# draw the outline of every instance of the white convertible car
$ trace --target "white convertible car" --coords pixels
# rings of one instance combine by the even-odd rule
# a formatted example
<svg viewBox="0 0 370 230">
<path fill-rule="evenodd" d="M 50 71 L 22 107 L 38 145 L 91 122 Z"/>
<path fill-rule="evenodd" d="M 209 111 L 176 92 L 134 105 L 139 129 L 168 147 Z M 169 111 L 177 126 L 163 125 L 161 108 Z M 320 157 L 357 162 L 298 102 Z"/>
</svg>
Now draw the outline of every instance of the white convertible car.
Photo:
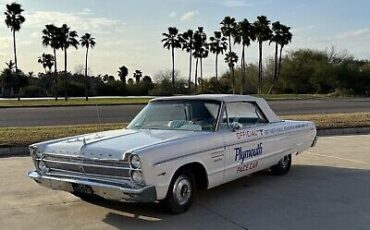
<svg viewBox="0 0 370 230">
<path fill-rule="evenodd" d="M 197 189 L 209 189 L 258 171 L 268 169 L 274 174 L 282 175 L 287 173 L 291 167 L 292 155 L 300 153 L 316 143 L 316 128 L 312 122 L 284 120 L 279 119 L 263 99 L 250 96 L 232 95 L 198 95 L 157 98 L 152 100 L 133 120 L 127 128 L 71 137 L 34 144 L 29 147 L 36 169 L 27 175 L 41 185 L 58 190 L 68 191 L 82 198 L 95 196 L 126 202 L 162 202 L 174 213 L 184 212 L 191 206 Z"/>
</svg>

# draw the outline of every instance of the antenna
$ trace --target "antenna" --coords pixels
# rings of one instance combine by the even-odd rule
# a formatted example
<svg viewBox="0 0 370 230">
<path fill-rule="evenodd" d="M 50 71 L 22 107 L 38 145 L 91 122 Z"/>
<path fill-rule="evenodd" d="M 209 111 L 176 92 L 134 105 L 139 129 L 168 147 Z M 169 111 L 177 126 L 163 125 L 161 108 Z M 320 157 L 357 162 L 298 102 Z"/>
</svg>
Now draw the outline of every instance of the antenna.
<svg viewBox="0 0 370 230">
<path fill-rule="evenodd" d="M 100 117 L 99 108 L 98 104 L 96 104 L 96 113 L 97 111 L 98 122 L 99 130 L 102 131 L 101 126 L 101 121 Z"/>
</svg>

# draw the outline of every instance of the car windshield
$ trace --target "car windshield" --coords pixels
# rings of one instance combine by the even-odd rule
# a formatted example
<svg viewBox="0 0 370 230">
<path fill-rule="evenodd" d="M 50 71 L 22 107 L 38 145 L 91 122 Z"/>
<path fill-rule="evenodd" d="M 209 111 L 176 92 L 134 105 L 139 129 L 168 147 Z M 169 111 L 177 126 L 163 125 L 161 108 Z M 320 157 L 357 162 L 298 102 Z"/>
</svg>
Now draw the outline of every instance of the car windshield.
<svg viewBox="0 0 370 230">
<path fill-rule="evenodd" d="M 217 121 L 218 114 L 220 109 L 220 102 L 189 100 L 184 100 L 182 101 L 159 101 L 150 103 L 139 113 L 129 125 L 128 128 L 133 129 L 157 129 L 180 130 L 203 131 L 214 131 Z"/>
</svg>

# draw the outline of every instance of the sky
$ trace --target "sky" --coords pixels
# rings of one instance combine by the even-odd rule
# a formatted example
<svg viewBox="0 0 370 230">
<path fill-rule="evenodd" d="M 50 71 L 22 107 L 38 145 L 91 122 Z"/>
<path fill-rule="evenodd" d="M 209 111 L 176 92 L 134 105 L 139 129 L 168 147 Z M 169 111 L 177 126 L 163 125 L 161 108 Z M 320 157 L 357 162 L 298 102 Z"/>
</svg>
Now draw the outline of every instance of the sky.
<svg viewBox="0 0 370 230">
<path fill-rule="evenodd" d="M 52 53 L 52 49 L 41 46 L 41 32 L 45 25 L 53 23 L 58 26 L 66 23 L 81 36 L 85 33 L 91 33 L 96 40 L 96 46 L 89 54 L 89 72 L 94 75 L 101 74 L 109 74 L 117 77 L 117 69 L 123 65 L 128 67 L 130 77 L 136 69 L 142 70 L 145 75 L 153 76 L 159 71 L 172 69 L 170 51 L 163 48 L 161 43 L 162 33 L 167 31 L 168 26 L 176 26 L 182 32 L 202 26 L 210 37 L 215 30 L 219 30 L 219 24 L 225 16 L 231 16 L 239 20 L 246 18 L 253 23 L 258 15 L 266 15 L 272 22 L 278 21 L 292 28 L 293 38 L 292 43 L 285 47 L 284 53 L 301 48 L 308 48 L 324 50 L 333 47 L 340 52 L 347 52 L 358 59 L 370 59 L 370 18 L 369 14 L 370 4 L 369 0 L 266 0 L 104 0 L 17 0 L 23 7 L 26 20 L 21 29 L 17 34 L 18 66 L 25 72 L 43 72 L 42 66 L 36 60 L 44 53 Z M 13 57 L 12 34 L 3 22 L 0 26 L 0 69 Z M 68 70 L 74 72 L 80 72 L 84 67 L 85 49 L 81 47 L 77 50 L 72 48 L 68 50 Z M 188 74 L 188 55 L 180 50 L 176 50 L 176 68 L 185 79 Z M 246 63 L 256 63 L 258 59 L 258 52 L 256 44 L 252 44 L 246 51 Z M 214 55 L 210 55 L 204 62 L 204 77 L 214 76 Z M 273 55 L 274 47 L 265 42 L 263 55 L 265 59 Z M 223 62 L 223 58 L 219 58 L 219 68 L 221 72 L 227 70 L 227 65 Z M 64 66 L 62 52 L 58 53 L 58 67 Z M 5 11 L 5 5 L 13 1 L 0 0 L 0 7 Z M 241 48 L 236 45 L 235 50 L 240 53 Z"/>
</svg>

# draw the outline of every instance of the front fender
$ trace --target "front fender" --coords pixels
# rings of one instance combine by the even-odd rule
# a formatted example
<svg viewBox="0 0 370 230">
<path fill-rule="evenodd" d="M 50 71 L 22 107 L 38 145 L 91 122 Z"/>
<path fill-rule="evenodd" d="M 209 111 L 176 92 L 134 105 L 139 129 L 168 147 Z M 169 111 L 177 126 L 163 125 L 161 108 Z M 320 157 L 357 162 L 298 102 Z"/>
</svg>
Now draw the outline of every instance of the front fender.
<svg viewBox="0 0 370 230">
<path fill-rule="evenodd" d="M 172 179 L 177 171 L 182 167 L 189 164 L 194 163 L 198 163 L 204 167 L 207 173 L 207 167 L 206 169 L 205 165 L 200 159 L 192 157 L 193 158 L 186 158 L 173 160 L 156 164 L 153 167 L 153 172 L 155 172 L 151 175 L 155 178 L 156 184 L 156 192 L 158 200 L 162 200 L 166 198 L 167 193 Z M 208 179 L 208 174 L 207 177 Z"/>
</svg>

